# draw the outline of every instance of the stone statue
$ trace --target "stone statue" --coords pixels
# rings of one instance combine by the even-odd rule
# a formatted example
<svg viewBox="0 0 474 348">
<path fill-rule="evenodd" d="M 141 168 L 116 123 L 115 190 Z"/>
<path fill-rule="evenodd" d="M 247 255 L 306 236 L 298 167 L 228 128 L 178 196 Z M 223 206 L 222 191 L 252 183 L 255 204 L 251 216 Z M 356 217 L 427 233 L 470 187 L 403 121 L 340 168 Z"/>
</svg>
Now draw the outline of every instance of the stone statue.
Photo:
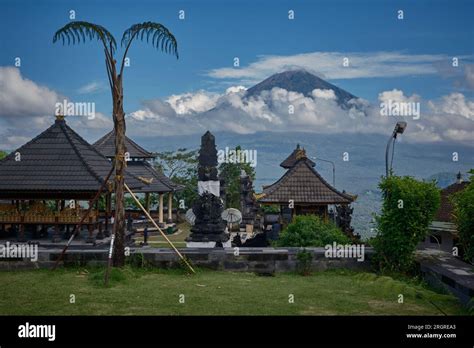
<svg viewBox="0 0 474 348">
<path fill-rule="evenodd" d="M 188 242 L 216 242 L 216 247 L 229 240 L 229 236 L 225 232 L 226 223 L 222 219 L 221 215 L 224 209 L 223 202 L 220 197 L 221 191 L 217 168 L 217 153 L 214 136 L 208 131 L 201 137 L 201 146 L 198 159 L 198 184 L 199 196 L 193 204 L 192 208 L 195 215 L 195 222 L 191 230 L 191 234 L 187 239 Z"/>
<path fill-rule="evenodd" d="M 257 218 L 259 208 L 254 197 L 254 193 L 252 180 L 248 174 L 242 169 L 240 177 L 240 209 L 242 213 L 242 220 L 240 225 L 243 229 L 247 225 L 254 225 L 254 228 L 259 228 L 259 221 Z"/>
<path fill-rule="evenodd" d="M 353 212 L 353 208 L 348 205 L 337 205 L 336 208 L 337 213 L 336 220 L 337 226 L 347 235 L 353 240 L 357 240 L 360 239 L 360 236 L 354 234 L 354 229 L 351 225 L 352 214 Z"/>
</svg>

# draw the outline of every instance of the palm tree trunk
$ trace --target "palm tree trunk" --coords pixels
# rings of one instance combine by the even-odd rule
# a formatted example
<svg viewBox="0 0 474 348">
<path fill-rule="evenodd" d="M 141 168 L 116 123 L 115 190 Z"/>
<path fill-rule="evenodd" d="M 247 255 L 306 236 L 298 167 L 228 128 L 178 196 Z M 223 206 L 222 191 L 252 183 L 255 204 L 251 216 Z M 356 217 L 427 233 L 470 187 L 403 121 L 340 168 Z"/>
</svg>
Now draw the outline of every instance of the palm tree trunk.
<svg viewBox="0 0 474 348">
<path fill-rule="evenodd" d="M 121 78 L 117 78 L 117 87 L 114 91 L 114 105 L 113 109 L 114 117 L 115 143 L 115 220 L 114 227 L 115 240 L 113 256 L 113 265 L 116 267 L 120 267 L 124 266 L 125 260 L 124 250 L 125 228 L 125 215 L 124 194 L 124 190 L 125 156 L 125 114 L 123 108 L 123 91 Z"/>
</svg>

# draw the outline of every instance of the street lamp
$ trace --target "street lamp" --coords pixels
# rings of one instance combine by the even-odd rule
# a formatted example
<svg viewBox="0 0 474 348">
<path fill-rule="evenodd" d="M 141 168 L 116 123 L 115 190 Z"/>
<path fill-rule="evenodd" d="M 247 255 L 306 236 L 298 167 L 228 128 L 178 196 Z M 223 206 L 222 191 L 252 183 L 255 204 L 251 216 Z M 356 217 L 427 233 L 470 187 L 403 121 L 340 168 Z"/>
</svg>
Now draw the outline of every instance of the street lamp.
<svg viewBox="0 0 474 348">
<path fill-rule="evenodd" d="M 332 165 L 333 181 L 333 186 L 335 189 L 335 163 L 332 161 L 319 158 L 315 157 L 310 157 L 313 159 L 317 161 L 321 161 L 329 163 Z M 334 204 L 333 217 L 334 222 L 336 225 L 336 208 Z"/>
<path fill-rule="evenodd" d="M 388 178 L 392 168 L 393 159 L 394 151 L 394 145 L 398 134 L 403 134 L 407 126 L 406 122 L 401 121 L 396 124 L 393 132 L 387 143 L 385 156 L 386 176 Z M 388 160 L 389 156 L 389 155 L 390 145 L 392 145 L 392 161 L 390 164 L 390 169 L 389 166 Z"/>
<path fill-rule="evenodd" d="M 333 186 L 335 189 L 335 163 L 332 161 L 319 158 L 315 157 L 310 157 L 315 160 L 320 161 L 326 162 L 332 164 L 333 181 Z"/>
</svg>

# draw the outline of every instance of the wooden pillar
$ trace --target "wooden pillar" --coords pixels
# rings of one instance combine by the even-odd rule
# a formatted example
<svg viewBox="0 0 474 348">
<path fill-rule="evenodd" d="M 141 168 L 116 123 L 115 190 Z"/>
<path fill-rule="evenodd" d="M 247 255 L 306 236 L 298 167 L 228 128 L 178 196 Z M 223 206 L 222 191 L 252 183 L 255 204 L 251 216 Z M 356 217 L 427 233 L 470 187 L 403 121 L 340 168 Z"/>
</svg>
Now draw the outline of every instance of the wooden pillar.
<svg viewBox="0 0 474 348">
<path fill-rule="evenodd" d="M 94 243 L 95 241 L 93 234 L 94 229 L 94 225 L 91 223 L 90 222 L 87 226 L 88 230 L 88 236 L 86 240 L 86 243 Z"/>
<path fill-rule="evenodd" d="M 19 226 L 19 236 L 18 241 L 21 242 L 26 242 L 25 233 L 25 226 L 22 222 Z"/>
<path fill-rule="evenodd" d="M 94 239 L 93 233 L 94 229 L 94 225 L 92 222 L 90 217 L 88 217 L 88 226 L 87 224 L 88 232 L 88 236 L 86 240 L 86 243 L 94 243 L 95 240 Z M 92 200 L 89 200 L 89 207 L 93 206 Z"/>
<path fill-rule="evenodd" d="M 146 211 L 150 213 L 150 193 L 146 192 L 148 193 L 145 193 L 145 207 Z"/>
<path fill-rule="evenodd" d="M 96 239 L 104 239 L 104 234 L 102 229 L 102 225 L 100 221 L 99 220 L 100 216 L 99 201 L 98 199 L 95 204 L 96 215 L 96 219 L 95 226 L 98 230 L 98 232 L 96 236 Z"/>
<path fill-rule="evenodd" d="M 172 204 L 173 194 L 174 193 L 170 192 L 168 194 L 168 216 L 167 223 L 172 223 Z"/>
<path fill-rule="evenodd" d="M 53 243 L 57 243 L 61 241 L 60 229 L 57 220 L 54 225 L 54 229 L 52 241 Z"/>
<path fill-rule="evenodd" d="M 163 193 L 159 193 L 159 222 L 162 226 L 163 224 Z"/>
</svg>

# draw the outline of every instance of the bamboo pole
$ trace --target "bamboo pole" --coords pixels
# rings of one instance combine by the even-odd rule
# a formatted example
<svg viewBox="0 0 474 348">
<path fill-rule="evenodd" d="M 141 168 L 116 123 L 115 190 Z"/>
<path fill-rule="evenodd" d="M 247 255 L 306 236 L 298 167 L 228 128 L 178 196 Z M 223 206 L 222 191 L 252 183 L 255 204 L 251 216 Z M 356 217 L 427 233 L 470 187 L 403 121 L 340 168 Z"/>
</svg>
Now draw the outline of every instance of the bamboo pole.
<svg viewBox="0 0 474 348">
<path fill-rule="evenodd" d="M 106 269 L 104 282 L 106 287 L 108 284 L 110 270 L 112 263 L 113 249 L 115 237 L 115 234 L 112 234 L 110 245 L 109 253 L 108 258 L 107 268 Z"/>
<path fill-rule="evenodd" d="M 86 212 L 85 212 L 80 221 L 75 227 L 75 228 L 67 243 L 59 257 L 56 261 L 55 265 L 53 266 L 53 270 L 55 270 L 72 242 L 72 241 L 77 233 L 79 232 L 81 227 L 85 220 L 87 218 L 93 207 L 93 204 L 91 204 Z M 114 166 L 113 165 L 110 171 L 105 179 L 103 183 L 100 187 L 92 201 L 94 203 L 99 199 L 102 192 L 114 170 Z"/>
<path fill-rule="evenodd" d="M 156 223 L 149 213 L 143 206 L 135 195 L 130 189 L 126 183 L 123 184 L 125 188 L 132 197 L 137 204 L 143 211 L 147 217 L 151 222 L 154 225 L 169 244 L 181 259 L 192 272 L 193 273 L 195 273 L 195 271 L 189 263 L 169 239 L 166 235 Z"/>
</svg>

